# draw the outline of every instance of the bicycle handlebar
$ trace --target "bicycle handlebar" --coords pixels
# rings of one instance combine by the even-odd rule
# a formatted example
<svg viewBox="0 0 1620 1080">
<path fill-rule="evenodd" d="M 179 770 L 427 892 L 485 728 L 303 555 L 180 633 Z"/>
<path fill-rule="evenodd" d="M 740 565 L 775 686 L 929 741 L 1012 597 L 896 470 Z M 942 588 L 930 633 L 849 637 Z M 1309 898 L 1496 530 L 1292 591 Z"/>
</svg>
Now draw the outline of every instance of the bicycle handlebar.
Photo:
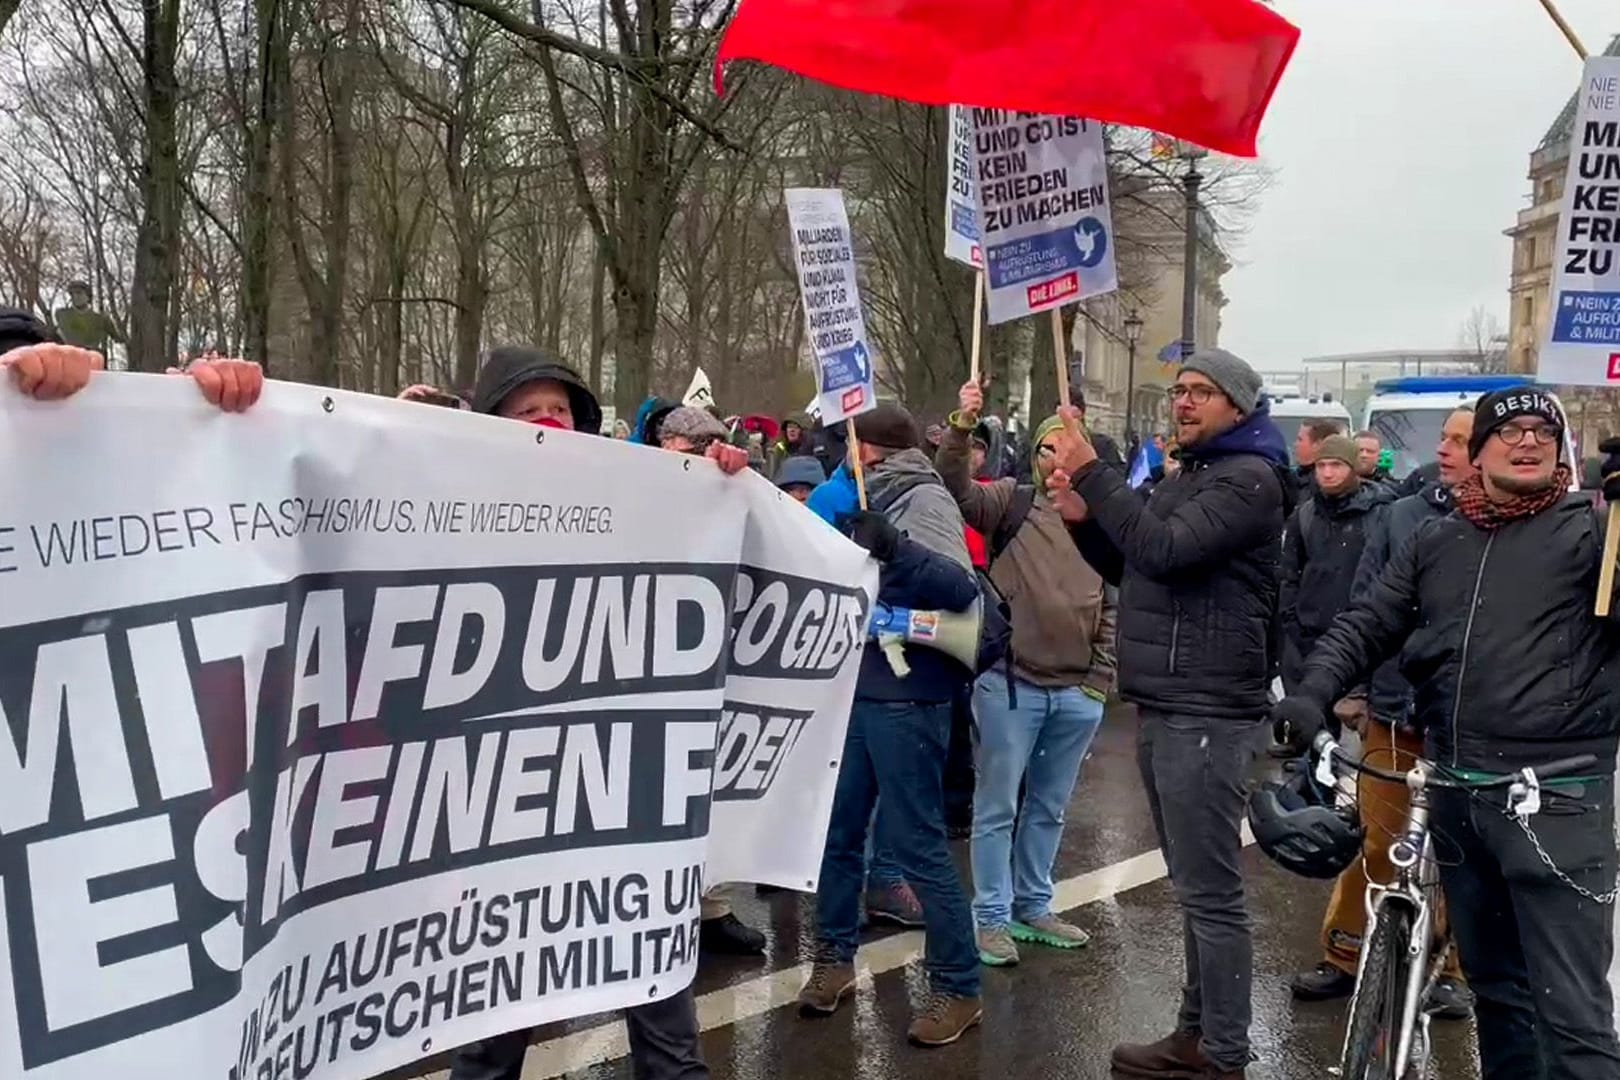
<svg viewBox="0 0 1620 1080">
<path fill-rule="evenodd" d="M 1402 785 L 1407 782 L 1407 773 L 1387 771 L 1348 758 L 1331 734 L 1324 731 L 1313 741 L 1313 751 L 1319 756 L 1330 756 L 1335 769 L 1341 768 Z M 1419 763 L 1429 765 L 1431 771 L 1425 781 L 1426 786 L 1445 789 L 1479 791 L 1510 787 L 1524 778 L 1522 770 L 1480 782 L 1441 775 L 1447 769 L 1443 766 L 1418 758 Z M 1538 778 L 1547 779 L 1563 776 L 1594 766 L 1597 762 L 1596 755 L 1583 754 L 1553 761 L 1531 769 Z"/>
</svg>

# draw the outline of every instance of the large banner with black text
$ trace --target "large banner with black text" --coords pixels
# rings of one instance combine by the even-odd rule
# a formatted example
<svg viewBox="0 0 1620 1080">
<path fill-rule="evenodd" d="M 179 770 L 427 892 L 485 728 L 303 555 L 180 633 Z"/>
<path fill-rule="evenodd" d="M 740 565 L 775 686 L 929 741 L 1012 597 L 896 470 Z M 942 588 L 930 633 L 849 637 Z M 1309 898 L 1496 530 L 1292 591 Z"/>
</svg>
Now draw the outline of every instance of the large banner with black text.
<svg viewBox="0 0 1620 1080">
<path fill-rule="evenodd" d="M 105 374 L 69 402 L 35 403 L 0 385 L 0 1074 L 8 1080 L 88 1080 L 120 1075 L 230 1080 L 358 1080 L 498 1032 L 666 997 L 690 983 L 696 960 L 699 896 L 709 883 L 741 880 L 813 890 L 877 571 L 863 552 L 755 474 L 725 477 L 707 460 L 489 417 L 275 382 L 245 416 L 207 408 L 186 379 Z"/>
</svg>

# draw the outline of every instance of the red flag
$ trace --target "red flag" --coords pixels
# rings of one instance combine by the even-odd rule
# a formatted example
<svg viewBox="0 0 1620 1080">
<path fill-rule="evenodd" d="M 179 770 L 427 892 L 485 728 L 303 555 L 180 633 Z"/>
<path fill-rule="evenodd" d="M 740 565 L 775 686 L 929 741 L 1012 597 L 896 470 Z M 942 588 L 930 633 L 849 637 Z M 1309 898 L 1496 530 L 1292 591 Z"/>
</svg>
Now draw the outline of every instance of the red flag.
<svg viewBox="0 0 1620 1080">
<path fill-rule="evenodd" d="M 743 0 L 719 46 L 715 73 L 717 90 L 723 93 L 723 66 L 732 59 L 754 59 L 835 86 L 933 105 L 960 104 L 1082 117 L 1157 130 L 1227 154 L 1255 156 L 1257 128 L 1300 35 L 1297 28 L 1255 0 Z"/>
</svg>

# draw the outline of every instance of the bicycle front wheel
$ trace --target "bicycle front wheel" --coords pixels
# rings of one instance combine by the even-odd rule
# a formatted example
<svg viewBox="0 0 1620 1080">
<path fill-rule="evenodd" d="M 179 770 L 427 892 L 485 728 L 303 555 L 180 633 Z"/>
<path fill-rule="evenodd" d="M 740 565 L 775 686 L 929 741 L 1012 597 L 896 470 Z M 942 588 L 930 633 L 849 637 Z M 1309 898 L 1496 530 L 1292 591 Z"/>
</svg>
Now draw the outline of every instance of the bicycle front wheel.
<svg viewBox="0 0 1620 1080">
<path fill-rule="evenodd" d="M 1379 909 L 1373 929 L 1364 942 L 1364 961 L 1352 1003 L 1341 1073 L 1343 1080 L 1396 1080 L 1394 1073 L 1406 987 L 1412 914 L 1405 906 L 1386 904 Z"/>
</svg>

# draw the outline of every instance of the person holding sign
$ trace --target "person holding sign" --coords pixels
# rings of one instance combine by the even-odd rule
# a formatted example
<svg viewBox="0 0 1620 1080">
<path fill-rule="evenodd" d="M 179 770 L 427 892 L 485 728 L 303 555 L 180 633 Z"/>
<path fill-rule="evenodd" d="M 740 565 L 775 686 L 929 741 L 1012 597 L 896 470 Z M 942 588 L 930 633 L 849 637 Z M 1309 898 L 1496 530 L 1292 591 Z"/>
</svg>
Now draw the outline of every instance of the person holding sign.
<svg viewBox="0 0 1620 1080">
<path fill-rule="evenodd" d="M 951 726 L 951 701 L 973 676 L 969 669 L 944 651 L 920 645 L 905 650 L 910 673 L 900 675 L 880 648 L 870 644 L 863 656 L 838 777 L 817 894 L 817 950 L 812 972 L 798 998 L 802 1016 L 830 1016 L 854 990 L 861 899 L 866 879 L 866 841 L 874 808 L 881 798 L 887 839 L 921 902 L 926 931 L 925 963 L 932 992 L 929 1003 L 908 1028 L 908 1038 L 922 1046 L 941 1046 L 954 1042 L 983 1018 L 971 913 L 949 854 L 943 812 L 943 779 Z M 855 418 L 851 452 L 860 454 L 871 509 L 845 516 L 843 526 L 855 542 L 868 549 L 881 566 L 878 604 L 918 611 L 968 612 L 980 596 L 963 537 L 963 516 L 920 447 L 921 433 L 910 413 L 888 402 Z"/>
<path fill-rule="evenodd" d="M 1173 1034 L 1152 1044 L 1116 1046 L 1112 1067 L 1129 1076 L 1232 1080 L 1243 1077 L 1250 1058 L 1252 943 L 1240 862 L 1247 771 L 1266 712 L 1271 668 L 1267 642 L 1278 599 L 1278 568 L 1287 503 L 1286 446 L 1261 396 L 1261 378 L 1250 365 L 1225 350 L 1209 348 L 1187 359 L 1170 390 L 1182 469 L 1163 480 L 1145 502 L 1120 471 L 1100 465 L 1095 449 L 1076 425 L 1059 438 L 1050 489 L 1065 494 L 1069 483 L 1086 505 L 1087 520 L 1072 531 L 1089 563 L 1120 586 L 1118 649 L 1120 694 L 1140 709 L 1139 763 L 1157 833 L 1185 921 L 1186 974 L 1178 1023 Z"/>
<path fill-rule="evenodd" d="M 1018 941 L 1069 950 L 1088 944 L 1089 933 L 1052 912 L 1052 871 L 1063 834 L 1064 818 L 1085 755 L 1102 721 L 1115 667 L 1115 605 L 1113 593 L 1074 547 L 1061 511 L 1039 485 L 1050 470 L 1062 422 L 1053 416 L 1036 428 L 1031 485 L 1009 477 L 978 483 L 970 467 L 968 445 L 984 403 L 981 386 L 971 380 L 959 390 L 959 408 L 943 438 L 935 463 L 969 525 L 990 539 L 988 574 L 1012 607 L 1013 638 L 1010 667 L 983 672 L 974 686 L 971 705 L 978 724 L 977 783 L 973 805 L 972 859 L 978 951 L 984 965 L 1003 966 L 1019 962 Z"/>
<path fill-rule="evenodd" d="M 1612 905 L 1616 883 L 1613 777 L 1620 734 L 1620 627 L 1592 610 L 1605 559 L 1602 523 L 1587 500 L 1567 494 L 1571 467 L 1561 459 L 1566 420 L 1557 402 L 1543 390 L 1527 386 L 1486 393 L 1476 405 L 1467 453 L 1481 471 L 1453 488 L 1455 512 L 1423 525 L 1393 556 L 1372 588 L 1338 619 L 1313 648 L 1296 691 L 1271 710 L 1279 740 L 1307 746 L 1324 723 L 1331 703 L 1404 646 L 1402 669 L 1414 676 L 1414 720 L 1425 735 L 1425 756 L 1475 780 L 1514 774 L 1560 759 L 1592 754 L 1596 761 L 1585 775 L 1533 784 L 1539 799 L 1487 803 L 1464 792 L 1435 791 L 1431 825 L 1450 852 L 1438 862 L 1463 971 L 1474 994 L 1483 1080 L 1620 1080 L 1620 1058 L 1607 973 L 1613 951 Z M 1620 440 L 1604 443 L 1606 495 L 1620 496 Z"/>
</svg>

